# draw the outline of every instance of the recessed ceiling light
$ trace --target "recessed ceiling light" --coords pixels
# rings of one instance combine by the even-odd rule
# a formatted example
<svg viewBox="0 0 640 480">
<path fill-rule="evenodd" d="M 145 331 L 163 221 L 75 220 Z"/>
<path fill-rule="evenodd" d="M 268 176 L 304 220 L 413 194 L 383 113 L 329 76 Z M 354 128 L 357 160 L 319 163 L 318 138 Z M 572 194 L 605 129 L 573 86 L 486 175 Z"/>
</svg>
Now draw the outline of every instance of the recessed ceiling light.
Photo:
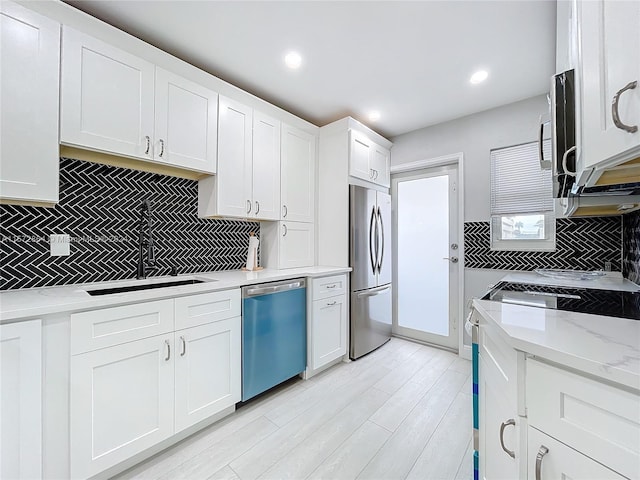
<svg viewBox="0 0 640 480">
<path fill-rule="evenodd" d="M 380 112 L 376 111 L 373 111 L 369 113 L 368 117 L 370 121 L 374 122 L 380 119 Z"/>
<path fill-rule="evenodd" d="M 480 70 L 476 72 L 470 77 L 470 83 L 474 84 L 478 84 L 482 82 L 488 78 L 488 72 L 484 70 Z"/>
<path fill-rule="evenodd" d="M 302 60 L 302 58 L 300 54 L 294 51 L 290 51 L 292 52 L 287 53 L 285 57 L 284 58 L 285 63 L 289 68 L 293 69 L 297 69 L 301 66 Z"/>
</svg>

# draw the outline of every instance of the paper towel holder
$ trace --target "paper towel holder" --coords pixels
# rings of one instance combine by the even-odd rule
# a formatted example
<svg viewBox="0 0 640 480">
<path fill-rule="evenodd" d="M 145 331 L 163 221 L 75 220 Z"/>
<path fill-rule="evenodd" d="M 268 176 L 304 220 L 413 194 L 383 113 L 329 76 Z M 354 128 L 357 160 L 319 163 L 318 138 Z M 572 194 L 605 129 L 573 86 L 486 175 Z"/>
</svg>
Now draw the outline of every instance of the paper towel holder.
<svg viewBox="0 0 640 480">
<path fill-rule="evenodd" d="M 265 268 L 258 266 L 257 245 L 253 248 L 251 248 L 251 237 L 255 237 L 255 233 L 253 230 L 250 234 L 250 238 L 249 247 L 247 255 L 247 265 L 252 264 L 254 268 L 247 268 L 246 266 L 241 268 L 242 271 L 259 271 Z"/>
</svg>

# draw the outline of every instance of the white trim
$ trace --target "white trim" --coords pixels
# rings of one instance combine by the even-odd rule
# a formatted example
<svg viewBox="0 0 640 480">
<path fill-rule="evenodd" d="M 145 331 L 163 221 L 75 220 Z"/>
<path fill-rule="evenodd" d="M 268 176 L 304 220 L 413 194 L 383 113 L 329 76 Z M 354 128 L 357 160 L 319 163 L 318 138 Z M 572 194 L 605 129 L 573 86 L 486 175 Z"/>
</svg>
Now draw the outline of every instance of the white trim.
<svg viewBox="0 0 640 480">
<path fill-rule="evenodd" d="M 390 170 L 391 174 L 402 173 L 434 167 L 457 163 L 460 168 L 464 156 L 463 152 L 459 152 L 453 154 L 427 159 L 406 163 L 391 166 Z M 459 174 L 459 181 L 463 178 Z"/>
<path fill-rule="evenodd" d="M 493 251 L 556 251 L 556 219 L 553 212 L 542 212 L 537 215 L 544 215 L 545 229 L 548 234 L 548 238 L 542 239 L 503 239 L 499 238 L 499 233 L 495 224 L 496 219 L 509 215 L 495 215 L 490 218 L 490 235 L 491 243 L 490 250 Z"/>
<path fill-rule="evenodd" d="M 464 152 L 457 152 L 451 154 L 391 166 L 391 175 L 412 171 L 453 164 L 457 164 L 458 177 L 457 180 L 458 204 L 458 242 L 459 248 L 458 277 L 459 284 L 458 289 L 458 355 L 463 358 L 470 359 L 470 351 L 465 350 L 464 339 L 464 323 L 465 319 L 464 310 L 464 258 L 465 251 L 464 240 Z"/>
</svg>

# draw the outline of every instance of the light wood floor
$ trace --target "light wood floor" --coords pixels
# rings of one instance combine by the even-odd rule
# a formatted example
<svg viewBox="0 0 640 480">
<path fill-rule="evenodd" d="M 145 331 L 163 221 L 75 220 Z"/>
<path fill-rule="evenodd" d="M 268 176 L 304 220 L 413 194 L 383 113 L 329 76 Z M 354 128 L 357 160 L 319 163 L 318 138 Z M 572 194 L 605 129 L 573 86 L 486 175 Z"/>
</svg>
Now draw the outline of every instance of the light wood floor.
<svg viewBox="0 0 640 480">
<path fill-rule="evenodd" d="M 354 362 L 339 364 L 307 381 L 295 380 L 242 407 L 229 417 L 123 473 L 118 479 L 298 479 L 380 479 L 469 480 L 473 477 L 471 434 L 472 419 L 471 364 L 451 353 L 394 338 L 378 350 Z"/>
</svg>

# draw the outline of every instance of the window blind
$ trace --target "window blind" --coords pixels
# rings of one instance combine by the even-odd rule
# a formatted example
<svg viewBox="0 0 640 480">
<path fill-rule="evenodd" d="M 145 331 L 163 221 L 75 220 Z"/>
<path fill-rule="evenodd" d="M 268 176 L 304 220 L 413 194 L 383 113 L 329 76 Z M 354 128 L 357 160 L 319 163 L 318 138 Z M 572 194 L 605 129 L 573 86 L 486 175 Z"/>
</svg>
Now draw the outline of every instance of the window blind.
<svg viewBox="0 0 640 480">
<path fill-rule="evenodd" d="M 491 150 L 491 215 L 506 215 L 536 213 L 553 211 L 554 203 L 552 196 L 552 183 L 551 170 L 541 170 L 539 161 L 538 146 L 536 142 L 509 147 Z M 543 143 L 544 158 L 551 158 L 551 141 L 546 139 Z"/>
</svg>

